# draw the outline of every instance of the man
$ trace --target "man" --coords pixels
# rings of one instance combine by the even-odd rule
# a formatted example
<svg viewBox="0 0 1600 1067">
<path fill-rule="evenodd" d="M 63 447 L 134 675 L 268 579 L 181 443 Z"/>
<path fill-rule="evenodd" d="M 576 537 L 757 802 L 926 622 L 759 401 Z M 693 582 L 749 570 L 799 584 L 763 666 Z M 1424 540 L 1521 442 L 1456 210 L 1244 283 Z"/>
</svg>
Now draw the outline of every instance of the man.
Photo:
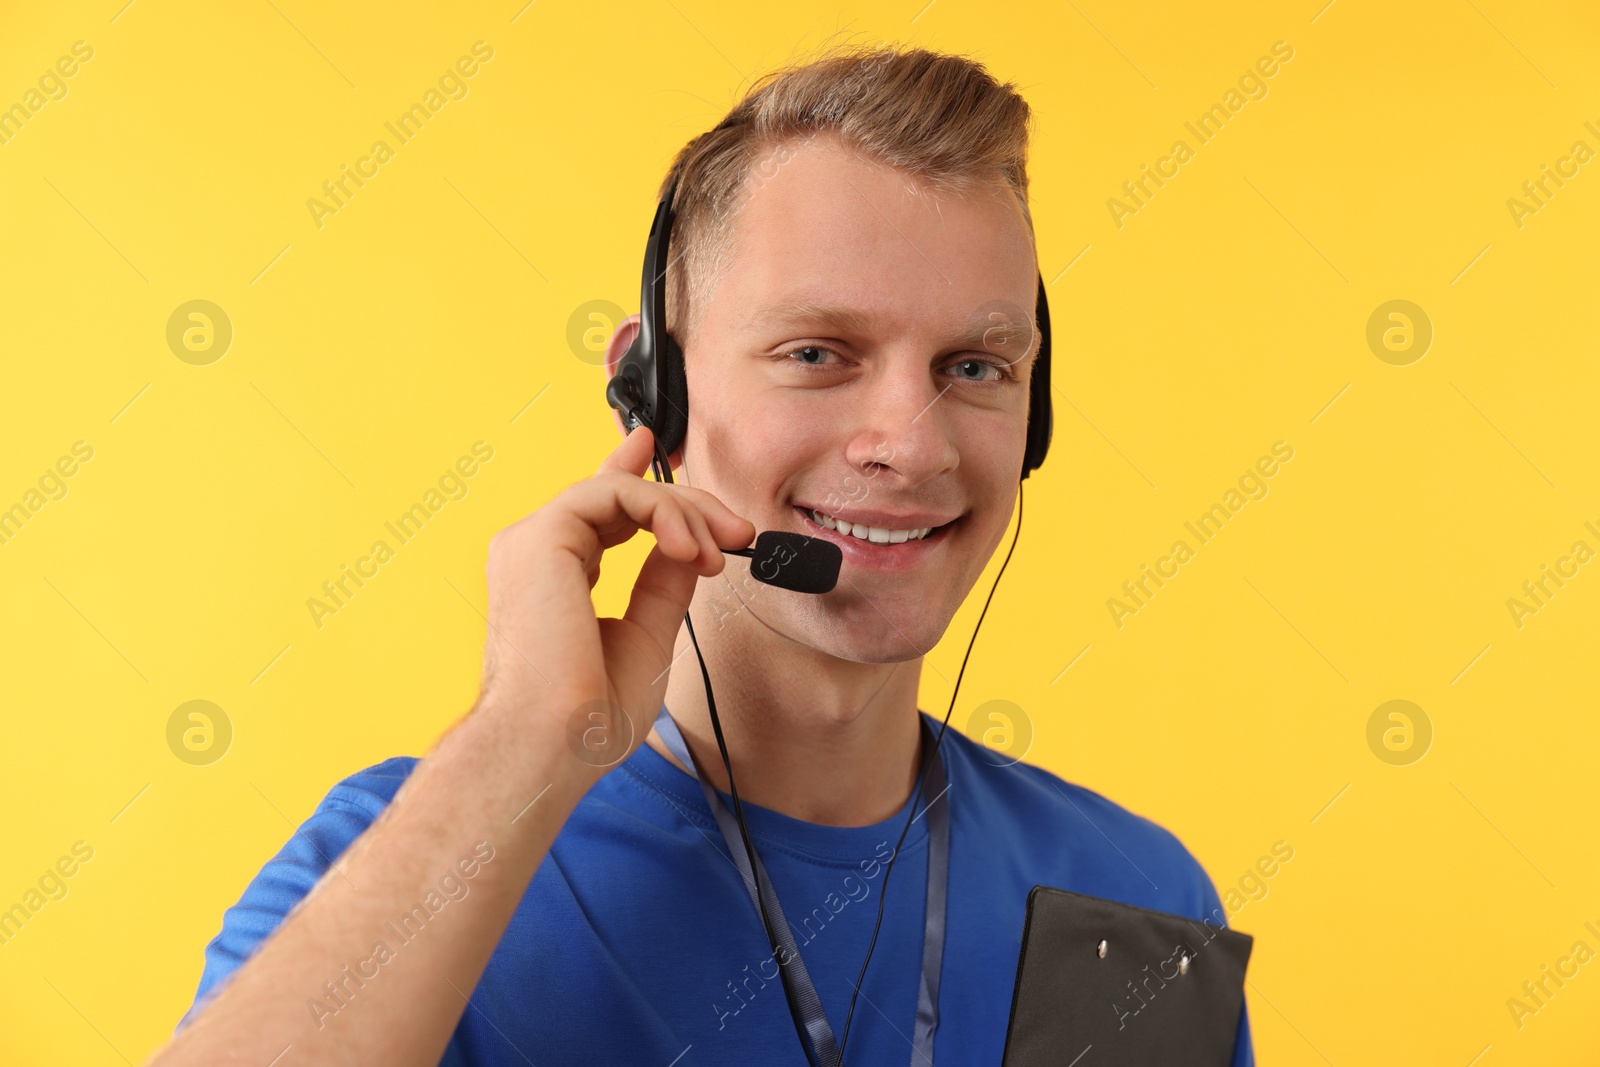
<svg viewBox="0 0 1600 1067">
<path fill-rule="evenodd" d="M 342 781 L 226 915 L 189 1015 L 156 1063 L 579 1064 L 805 1063 L 772 949 L 699 785 L 652 726 L 663 702 L 710 785 L 729 790 L 682 617 L 692 613 L 750 830 L 833 1034 L 841 1034 L 882 899 L 884 916 L 842 1056 L 847 1064 L 910 1062 L 921 985 L 930 818 L 916 818 L 896 853 L 925 749 L 917 700 L 921 655 L 939 639 L 1006 531 L 1022 465 L 1034 344 L 1019 357 L 986 347 L 983 308 L 1032 308 L 1038 270 L 1026 195 L 1027 103 L 971 61 L 919 50 L 838 53 L 761 81 L 723 124 L 679 153 L 668 328 L 684 348 L 690 423 L 671 486 L 644 479 L 654 444 L 648 428 L 629 433 L 596 473 L 492 538 L 484 679 L 476 706 L 422 759 L 394 758 Z M 1000 1062 L 1028 889 L 1039 883 L 1220 923 L 1225 914 L 1204 870 L 1170 832 L 1028 764 L 1006 765 L 952 728 L 939 749 L 950 787 L 931 803 L 948 806 L 949 870 L 933 1052 L 943 1064 Z M 834 591 L 811 597 L 752 583 L 748 564 L 721 551 L 748 545 L 758 530 L 790 530 L 839 542 L 844 564 Z M 656 537 L 623 619 L 596 619 L 590 596 L 603 552 L 643 529 Z M 595 728 L 614 738 L 621 763 L 600 767 L 576 741 Z M 630 318 L 609 342 L 612 371 L 638 329 Z M 1234 1064 L 1252 1064 L 1247 1020 L 1241 1011 Z"/>
</svg>

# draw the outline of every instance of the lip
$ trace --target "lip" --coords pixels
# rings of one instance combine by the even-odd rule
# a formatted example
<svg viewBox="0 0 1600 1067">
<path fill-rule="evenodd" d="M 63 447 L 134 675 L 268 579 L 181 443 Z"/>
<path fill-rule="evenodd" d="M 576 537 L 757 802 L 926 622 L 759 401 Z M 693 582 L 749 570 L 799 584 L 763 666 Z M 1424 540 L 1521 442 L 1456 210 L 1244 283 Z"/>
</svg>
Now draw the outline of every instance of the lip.
<svg viewBox="0 0 1600 1067">
<path fill-rule="evenodd" d="M 810 516 L 811 507 L 796 504 L 795 510 L 807 535 L 825 539 L 839 546 L 846 562 L 861 569 L 888 572 L 910 571 L 920 566 L 935 552 L 939 551 L 959 518 L 941 520 L 936 516 L 927 516 L 935 521 L 912 521 L 923 516 L 900 516 L 892 518 L 893 526 L 887 521 L 877 524 L 900 529 L 924 526 L 941 526 L 922 539 L 894 544 L 878 544 L 830 529 L 815 522 Z M 875 525 L 869 517 L 885 513 L 856 512 L 867 525 Z M 854 524 L 857 520 L 847 514 L 838 516 Z"/>
</svg>

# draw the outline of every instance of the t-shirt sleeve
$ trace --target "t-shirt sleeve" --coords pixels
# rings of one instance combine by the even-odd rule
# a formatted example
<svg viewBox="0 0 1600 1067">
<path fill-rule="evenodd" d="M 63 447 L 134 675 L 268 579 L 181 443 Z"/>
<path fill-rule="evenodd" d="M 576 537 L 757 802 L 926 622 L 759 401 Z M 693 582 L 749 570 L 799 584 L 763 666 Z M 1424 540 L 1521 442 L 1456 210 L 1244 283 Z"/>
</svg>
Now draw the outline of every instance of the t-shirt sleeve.
<svg viewBox="0 0 1600 1067">
<path fill-rule="evenodd" d="M 239 901 L 224 912 L 221 931 L 204 948 L 204 967 L 194 1001 L 174 1030 L 179 1032 L 201 1011 L 229 977 L 259 948 L 292 910 L 307 895 L 330 866 L 380 815 L 417 763 L 414 757 L 395 757 L 350 776 L 335 785 L 278 852 L 249 883 Z"/>
</svg>

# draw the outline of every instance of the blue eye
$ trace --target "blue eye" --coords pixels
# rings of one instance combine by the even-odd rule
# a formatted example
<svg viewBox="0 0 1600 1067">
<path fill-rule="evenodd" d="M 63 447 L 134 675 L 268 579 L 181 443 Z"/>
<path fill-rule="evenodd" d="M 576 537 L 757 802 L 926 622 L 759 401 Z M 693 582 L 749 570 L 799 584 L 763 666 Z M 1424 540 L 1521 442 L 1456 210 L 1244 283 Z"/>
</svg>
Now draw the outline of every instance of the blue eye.
<svg viewBox="0 0 1600 1067">
<path fill-rule="evenodd" d="M 956 370 L 957 376 L 969 381 L 978 382 L 1003 380 L 1006 376 L 1004 371 L 999 367 L 987 361 L 972 359 L 952 364 L 952 369 Z M 996 374 L 994 378 L 983 377 L 991 370 Z"/>
<path fill-rule="evenodd" d="M 823 364 L 825 356 L 830 354 L 829 350 L 815 345 L 805 345 L 784 354 L 796 362 L 809 366 L 818 366 Z M 813 355 L 817 358 L 809 358 Z"/>
</svg>

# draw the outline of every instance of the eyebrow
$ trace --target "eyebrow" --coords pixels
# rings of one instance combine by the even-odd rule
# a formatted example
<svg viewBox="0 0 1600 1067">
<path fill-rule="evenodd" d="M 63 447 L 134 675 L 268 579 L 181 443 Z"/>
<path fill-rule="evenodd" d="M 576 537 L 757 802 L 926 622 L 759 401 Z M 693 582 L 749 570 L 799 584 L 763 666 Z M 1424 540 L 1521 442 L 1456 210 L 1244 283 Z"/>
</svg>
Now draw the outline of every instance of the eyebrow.
<svg viewBox="0 0 1600 1067">
<path fill-rule="evenodd" d="M 758 310 L 752 317 L 754 321 L 762 325 L 790 325 L 800 323 L 815 323 L 840 327 L 846 330 L 861 333 L 869 332 L 873 323 L 873 316 L 852 307 L 801 300 L 774 305 Z"/>
</svg>

